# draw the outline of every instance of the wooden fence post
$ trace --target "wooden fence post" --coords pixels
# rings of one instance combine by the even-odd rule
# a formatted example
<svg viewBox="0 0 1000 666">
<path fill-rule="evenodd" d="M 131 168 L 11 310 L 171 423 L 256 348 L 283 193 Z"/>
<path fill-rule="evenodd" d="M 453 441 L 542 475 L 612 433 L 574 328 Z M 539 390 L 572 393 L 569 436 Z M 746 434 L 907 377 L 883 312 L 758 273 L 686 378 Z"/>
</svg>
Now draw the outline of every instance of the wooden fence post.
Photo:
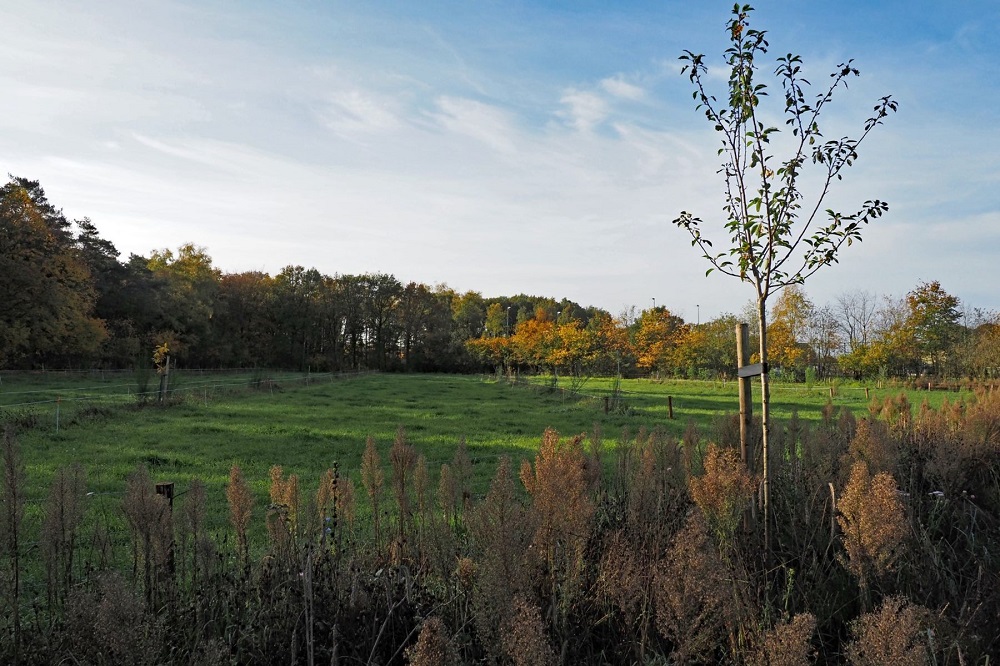
<svg viewBox="0 0 1000 666">
<path fill-rule="evenodd" d="M 173 506 L 174 490 L 174 482 L 157 482 L 155 485 L 155 491 L 157 495 L 164 496 L 168 503 L 169 508 L 172 510 Z"/>
<path fill-rule="evenodd" d="M 158 402 L 162 404 L 168 389 L 170 365 L 170 356 L 166 355 L 165 363 L 162 374 L 160 376 L 160 380 L 158 398 Z"/>
<path fill-rule="evenodd" d="M 668 409 L 669 419 L 672 420 L 674 419 L 674 413 L 673 409 L 672 396 L 668 396 Z"/>
<path fill-rule="evenodd" d="M 173 509 L 174 489 L 174 482 L 157 482 L 155 485 L 155 493 L 164 497 L 167 502 L 167 511 L 171 515 L 170 519 L 171 525 L 173 522 L 172 513 Z M 172 539 L 171 540 L 167 554 L 167 566 L 168 570 L 172 575 L 175 571 L 174 548 L 174 543 Z"/>
</svg>

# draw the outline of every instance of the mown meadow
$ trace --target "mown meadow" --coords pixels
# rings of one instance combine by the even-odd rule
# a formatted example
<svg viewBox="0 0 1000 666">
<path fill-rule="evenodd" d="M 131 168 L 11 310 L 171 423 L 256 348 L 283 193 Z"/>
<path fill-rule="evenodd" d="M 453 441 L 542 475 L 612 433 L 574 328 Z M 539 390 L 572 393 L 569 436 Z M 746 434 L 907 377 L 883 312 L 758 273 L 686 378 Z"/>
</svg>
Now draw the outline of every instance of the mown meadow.
<svg viewBox="0 0 1000 666">
<path fill-rule="evenodd" d="M 166 409 L 156 406 L 156 377 L 138 378 L 130 373 L 9 373 L 0 386 L 0 409 L 7 419 L 29 425 L 19 437 L 28 468 L 28 497 L 42 499 L 56 470 L 77 462 L 88 468 L 90 490 L 96 494 L 121 492 L 126 475 L 144 464 L 157 479 L 176 483 L 179 493 L 196 477 L 221 493 L 232 465 L 239 464 L 261 498 L 266 495 L 269 468 L 276 464 L 307 479 L 337 461 L 344 471 L 357 472 L 368 436 L 387 449 L 400 426 L 434 469 L 451 460 L 460 439 L 465 439 L 473 461 L 488 463 L 506 455 L 518 460 L 533 457 L 546 427 L 571 436 L 600 427 L 606 447 L 614 447 L 623 429 L 658 428 L 678 440 L 690 424 L 708 433 L 722 416 L 738 411 L 736 382 L 628 379 L 616 381 L 596 377 L 581 385 L 534 376 L 512 383 L 502 378 L 456 375 L 255 373 L 214 374 L 174 372 Z M 864 385 L 831 385 L 772 384 L 772 407 L 778 419 L 818 420 L 828 401 L 862 416 L 868 409 Z M 957 394 L 946 392 L 894 388 L 868 390 L 874 400 L 903 393 L 916 405 L 926 402 L 935 407 Z M 492 471 L 484 464 L 475 478 L 476 489 L 484 494 Z M 613 396 L 610 410 L 604 411 L 604 396 Z M 61 400 L 57 429 L 56 401 Z"/>
<path fill-rule="evenodd" d="M 8 612 L 0 621 L 0 657 L 10 663 L 514 663 L 981 663 L 996 658 L 1000 584 L 1000 396 L 990 392 L 919 391 L 846 385 L 775 384 L 771 395 L 778 420 L 773 458 L 775 522 L 770 550 L 761 541 L 756 474 L 738 463 L 735 383 L 642 380 L 522 381 L 454 375 L 260 375 L 210 380 L 179 374 L 165 404 L 118 395 L 121 378 L 3 376 L 0 405 L 5 417 L 2 576 Z M 58 431 L 50 398 L 72 393 L 90 397 L 60 403 Z M 163 480 L 175 483 L 172 505 L 152 487 Z"/>
</svg>

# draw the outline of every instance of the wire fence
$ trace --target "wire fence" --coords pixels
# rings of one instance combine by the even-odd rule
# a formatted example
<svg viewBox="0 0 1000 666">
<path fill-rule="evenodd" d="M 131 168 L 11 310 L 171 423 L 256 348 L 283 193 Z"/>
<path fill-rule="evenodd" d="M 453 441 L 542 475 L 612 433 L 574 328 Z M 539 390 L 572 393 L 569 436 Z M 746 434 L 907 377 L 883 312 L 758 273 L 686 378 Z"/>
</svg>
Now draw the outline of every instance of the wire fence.
<svg viewBox="0 0 1000 666">
<path fill-rule="evenodd" d="M 159 383 L 159 376 L 152 375 L 144 380 L 105 383 L 80 386 L 43 386 L 35 388 L 17 388 L 17 384 L 9 381 L 0 391 L 0 423 L 8 422 L 37 429 L 59 431 L 67 422 L 83 413 L 164 402 L 169 404 L 183 400 L 201 402 L 207 407 L 210 400 L 246 391 L 273 393 L 287 386 L 306 386 L 320 382 L 328 382 L 370 374 L 372 371 L 312 373 L 266 373 L 254 372 L 236 376 L 186 370 L 173 372 L 164 389 L 149 387 Z M 44 383 L 51 381 L 54 371 L 46 371 Z"/>
<path fill-rule="evenodd" d="M 663 391 L 644 391 L 614 386 L 610 384 L 606 387 L 588 386 L 585 380 L 580 387 L 567 386 L 560 383 L 552 383 L 551 379 L 540 376 L 516 376 L 512 378 L 505 376 L 499 378 L 495 375 L 485 375 L 486 378 L 507 383 L 511 385 L 538 390 L 551 391 L 584 399 L 599 399 L 612 396 L 621 396 L 640 397 L 654 400 L 668 395 Z M 870 398 L 872 392 L 884 390 L 883 382 L 878 382 L 870 385 L 847 385 L 838 383 L 826 384 L 798 384 L 771 381 L 769 388 L 772 398 L 783 393 L 792 394 L 812 393 L 818 396 L 827 396 L 831 398 L 863 395 L 866 400 Z M 674 382 L 682 383 L 686 386 L 701 385 L 717 390 L 731 390 L 735 397 L 738 391 L 738 380 L 734 379 L 702 380 L 698 379 L 642 379 L 634 381 L 646 382 L 657 385 L 668 385 Z M 754 381 L 751 386 L 755 390 L 759 390 L 759 381 Z"/>
</svg>

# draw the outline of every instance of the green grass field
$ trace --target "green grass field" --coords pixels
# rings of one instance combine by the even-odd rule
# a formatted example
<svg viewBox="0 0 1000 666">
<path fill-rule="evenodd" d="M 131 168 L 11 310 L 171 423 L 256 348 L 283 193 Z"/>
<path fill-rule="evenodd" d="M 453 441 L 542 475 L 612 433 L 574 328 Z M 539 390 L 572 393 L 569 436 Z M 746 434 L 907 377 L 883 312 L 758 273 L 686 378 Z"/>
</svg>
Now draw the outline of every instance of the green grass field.
<svg viewBox="0 0 1000 666">
<path fill-rule="evenodd" d="M 355 482 L 360 523 L 369 526 L 370 510 L 360 480 L 361 459 L 367 437 L 375 438 L 388 480 L 390 469 L 388 454 L 398 427 L 403 426 L 410 444 L 425 458 L 435 488 L 442 464 L 452 462 L 458 442 L 464 437 L 473 463 L 472 494 L 483 497 L 501 456 L 509 455 L 516 465 L 534 458 L 544 430 L 550 426 L 566 436 L 602 429 L 606 451 L 613 449 L 626 428 L 633 435 L 642 428 L 659 428 L 678 439 L 692 422 L 708 435 L 716 418 L 737 410 L 737 385 L 731 382 L 625 380 L 620 387 L 625 409 L 604 413 L 604 397 L 612 391 L 613 381 L 593 378 L 574 394 L 566 381 L 554 389 L 543 376 L 512 384 L 478 376 L 369 374 L 353 376 L 270 374 L 268 380 L 251 387 L 260 375 L 181 373 L 172 378 L 175 392 L 167 406 L 137 406 L 135 379 L 121 375 L 98 376 L 93 374 L 4 375 L 0 387 L 0 411 L 4 418 L 33 425 L 17 434 L 27 475 L 24 533 L 26 539 L 25 586 L 33 595 L 44 592 L 44 574 L 37 548 L 46 497 L 57 469 L 79 462 L 85 470 L 87 492 L 84 534 L 93 534 L 99 524 L 108 530 L 117 566 L 127 567 L 132 547 L 121 507 L 128 476 L 139 466 L 146 466 L 154 481 L 172 481 L 179 502 L 196 477 L 207 485 L 207 530 L 219 542 L 232 538 L 225 492 L 231 465 L 239 464 L 256 497 L 250 540 L 254 550 L 263 549 L 267 541 L 264 514 L 269 503 L 269 469 L 280 464 L 286 474 L 298 474 L 304 499 L 316 492 L 320 475 L 335 463 Z M 771 392 L 778 421 L 797 411 L 804 420 L 816 420 L 830 398 L 829 387 L 776 384 Z M 837 386 L 832 402 L 860 414 L 867 413 L 864 386 Z M 936 406 L 958 394 L 922 391 L 907 394 L 914 406 L 926 399 Z M 899 388 L 870 392 L 873 400 L 899 395 Z M 669 419 L 668 402 L 673 403 L 674 419 Z"/>
<path fill-rule="evenodd" d="M 56 469 L 78 462 L 84 466 L 94 503 L 113 510 L 129 473 L 139 465 L 147 466 L 155 480 L 173 481 L 181 494 L 195 477 L 207 483 L 218 528 L 225 521 L 223 492 L 231 465 L 239 464 L 256 491 L 259 506 L 267 496 L 268 469 L 275 464 L 300 477 L 304 491 L 313 492 L 320 474 L 335 462 L 361 486 L 358 472 L 366 437 L 374 437 L 387 467 L 387 454 L 398 427 L 403 426 L 411 443 L 425 456 L 434 479 L 442 463 L 451 462 L 457 442 L 464 436 L 474 463 L 476 492 L 484 492 L 500 455 L 510 455 L 515 461 L 532 458 L 544 428 L 553 427 L 565 436 L 590 431 L 599 423 L 608 447 L 613 447 L 623 429 L 662 428 L 678 438 L 691 421 L 707 431 L 715 417 L 737 410 L 737 388 L 734 382 L 624 380 L 621 389 L 627 410 L 604 414 L 602 397 L 611 391 L 611 380 L 593 379 L 574 395 L 561 382 L 559 391 L 546 388 L 544 377 L 515 386 L 470 375 L 368 375 L 338 378 L 327 375 L 273 374 L 262 390 L 248 390 L 248 375 L 211 375 L 177 372 L 173 378 L 177 402 L 168 407 L 135 408 L 134 383 L 124 376 L 5 375 L 0 390 L 0 408 L 8 414 L 31 415 L 37 424 L 18 435 L 28 477 L 28 504 L 39 508 Z M 805 420 L 816 419 L 830 396 L 829 386 L 773 385 L 772 397 L 776 419 L 788 418 L 796 409 Z M 832 402 L 863 415 L 868 407 L 863 386 L 837 386 Z M 926 391 L 908 395 L 914 405 L 928 398 L 934 406 L 958 394 Z M 871 400 L 899 394 L 900 389 L 871 390 Z M 61 396 L 59 427 L 56 431 L 55 399 Z M 674 419 L 668 417 L 668 396 L 673 403 Z"/>
</svg>

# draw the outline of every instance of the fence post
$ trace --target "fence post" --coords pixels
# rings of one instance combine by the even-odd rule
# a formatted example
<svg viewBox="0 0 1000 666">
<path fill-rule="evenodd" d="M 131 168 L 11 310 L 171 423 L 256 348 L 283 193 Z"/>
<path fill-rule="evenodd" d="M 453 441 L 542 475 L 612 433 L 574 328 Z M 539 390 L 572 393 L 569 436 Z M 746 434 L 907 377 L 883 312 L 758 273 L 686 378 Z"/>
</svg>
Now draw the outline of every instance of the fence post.
<svg viewBox="0 0 1000 666">
<path fill-rule="evenodd" d="M 164 497 L 167 502 L 167 510 L 170 515 L 170 523 L 173 524 L 172 512 L 173 508 L 174 490 L 174 482 L 157 482 L 155 485 L 155 493 Z M 167 564 L 168 570 L 172 575 L 175 571 L 174 550 L 174 542 L 171 538 L 171 540 L 167 554 Z"/>
<path fill-rule="evenodd" d="M 157 482 L 155 485 L 155 491 L 157 495 L 164 496 L 168 503 L 169 508 L 172 512 L 174 493 L 174 482 Z"/>
<path fill-rule="evenodd" d="M 674 414 L 672 400 L 672 396 L 668 396 L 668 409 L 669 419 L 672 420 L 674 419 Z"/>
<path fill-rule="evenodd" d="M 160 381 L 158 398 L 158 402 L 162 404 L 164 400 L 167 391 L 169 379 L 170 363 L 170 356 L 166 355 L 165 363 L 162 374 L 160 376 Z"/>
</svg>

